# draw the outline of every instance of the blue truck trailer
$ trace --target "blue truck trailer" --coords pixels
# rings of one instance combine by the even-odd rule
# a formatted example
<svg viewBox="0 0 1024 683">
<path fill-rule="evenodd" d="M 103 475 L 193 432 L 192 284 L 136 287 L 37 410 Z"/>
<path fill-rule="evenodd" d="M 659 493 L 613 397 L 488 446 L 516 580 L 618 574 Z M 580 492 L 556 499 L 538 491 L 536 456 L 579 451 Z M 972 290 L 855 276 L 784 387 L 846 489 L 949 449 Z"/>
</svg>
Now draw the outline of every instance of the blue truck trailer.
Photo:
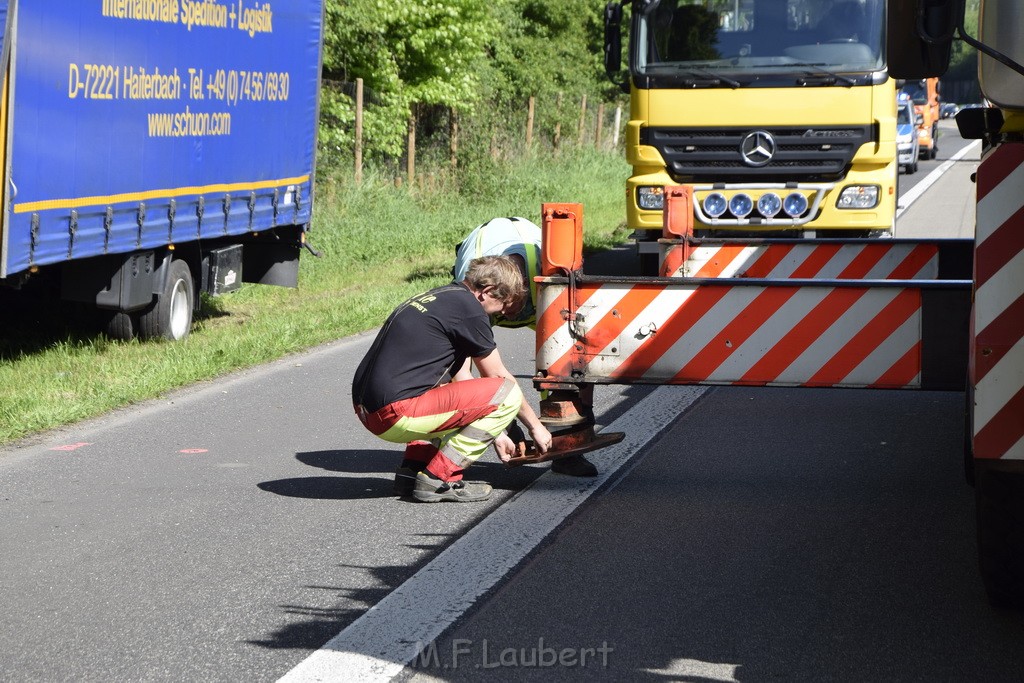
<svg viewBox="0 0 1024 683">
<path fill-rule="evenodd" d="M 322 0 L 0 0 L 2 98 L 0 105 L 3 169 L 3 210 L 0 216 L 0 284 L 19 289 L 35 278 L 50 280 L 62 299 L 96 305 L 111 336 L 180 339 L 188 334 L 199 293 L 219 294 L 238 288 L 243 281 L 297 287 L 299 257 L 311 219 L 319 96 L 323 14 Z"/>
</svg>

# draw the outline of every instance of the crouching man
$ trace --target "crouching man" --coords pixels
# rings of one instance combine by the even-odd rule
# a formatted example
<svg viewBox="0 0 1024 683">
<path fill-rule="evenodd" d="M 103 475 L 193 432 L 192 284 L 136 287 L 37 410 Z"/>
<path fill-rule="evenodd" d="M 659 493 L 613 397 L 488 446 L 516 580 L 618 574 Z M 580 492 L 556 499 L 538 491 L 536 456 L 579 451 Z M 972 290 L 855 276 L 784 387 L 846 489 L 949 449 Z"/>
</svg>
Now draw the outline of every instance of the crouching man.
<svg viewBox="0 0 1024 683">
<path fill-rule="evenodd" d="M 425 440 L 434 453 L 419 472 L 402 465 L 396 476 L 395 491 L 421 502 L 472 502 L 486 500 L 492 491 L 488 484 L 463 481 L 463 471 L 478 459 L 516 417 L 527 427 L 539 453 L 548 451 L 552 439 L 501 360 L 490 325 L 490 316 L 520 307 L 525 294 L 520 270 L 508 256 L 489 256 L 473 260 L 464 279 L 411 298 L 392 311 L 356 371 L 353 381 L 353 400 L 356 414 L 369 431 L 390 443 L 415 443 L 411 448 L 422 449 Z M 481 377 L 457 382 L 449 381 L 470 358 Z M 498 456 L 505 462 L 516 453 L 511 440 L 504 436 L 497 444 Z"/>
</svg>

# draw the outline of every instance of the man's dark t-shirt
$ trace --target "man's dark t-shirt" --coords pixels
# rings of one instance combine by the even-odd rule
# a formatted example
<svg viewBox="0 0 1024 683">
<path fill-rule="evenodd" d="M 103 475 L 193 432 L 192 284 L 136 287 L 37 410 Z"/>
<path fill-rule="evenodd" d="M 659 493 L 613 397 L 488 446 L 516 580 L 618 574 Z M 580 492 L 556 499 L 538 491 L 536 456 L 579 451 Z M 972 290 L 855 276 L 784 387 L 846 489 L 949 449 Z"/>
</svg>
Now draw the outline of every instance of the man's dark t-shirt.
<svg viewBox="0 0 1024 683">
<path fill-rule="evenodd" d="M 453 284 L 431 290 L 408 300 L 393 311 L 381 329 L 376 339 L 357 369 L 353 381 L 353 402 L 371 413 L 390 403 L 419 395 L 443 382 L 446 374 L 454 374 L 467 358 L 486 356 L 496 348 L 489 317 L 471 291 L 463 284 Z"/>
</svg>

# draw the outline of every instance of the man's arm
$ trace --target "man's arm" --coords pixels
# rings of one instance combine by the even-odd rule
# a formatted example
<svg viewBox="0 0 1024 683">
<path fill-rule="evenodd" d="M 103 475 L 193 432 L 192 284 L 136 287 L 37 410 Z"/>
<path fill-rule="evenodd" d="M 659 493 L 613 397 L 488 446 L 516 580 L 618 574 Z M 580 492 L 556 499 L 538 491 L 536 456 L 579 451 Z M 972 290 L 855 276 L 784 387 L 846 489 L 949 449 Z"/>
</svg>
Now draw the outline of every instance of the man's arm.
<svg viewBox="0 0 1024 683">
<path fill-rule="evenodd" d="M 471 359 L 467 358 L 463 364 L 459 369 L 452 377 L 452 382 L 463 381 L 474 378 L 473 377 L 471 366 Z"/>
<path fill-rule="evenodd" d="M 529 402 L 523 399 L 517 418 L 525 424 L 530 433 L 539 452 L 544 454 L 550 448 L 552 440 L 551 434 L 540 421 Z M 472 359 L 482 377 L 500 377 L 516 381 L 515 377 L 505 367 L 500 357 L 499 351 L 495 348 L 491 353 L 486 356 Z"/>
</svg>

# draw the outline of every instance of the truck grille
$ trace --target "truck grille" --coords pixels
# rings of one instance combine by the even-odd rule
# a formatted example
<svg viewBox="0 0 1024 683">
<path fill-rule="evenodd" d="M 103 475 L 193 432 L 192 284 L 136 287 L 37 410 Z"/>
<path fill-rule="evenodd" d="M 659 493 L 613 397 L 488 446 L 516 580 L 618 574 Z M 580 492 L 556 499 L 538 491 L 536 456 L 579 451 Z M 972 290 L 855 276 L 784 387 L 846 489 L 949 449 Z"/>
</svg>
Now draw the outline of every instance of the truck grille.
<svg viewBox="0 0 1024 683">
<path fill-rule="evenodd" d="M 812 127 L 785 127 L 697 129 L 679 128 L 646 128 L 641 131 L 641 143 L 657 148 L 665 160 L 668 172 L 676 182 L 776 182 L 799 181 L 809 182 L 837 180 L 845 174 L 854 155 L 861 145 L 874 140 L 873 126 Z M 746 164 L 740 151 L 744 137 L 755 130 L 769 133 L 775 141 L 775 154 L 766 165 L 758 167 Z"/>
</svg>

